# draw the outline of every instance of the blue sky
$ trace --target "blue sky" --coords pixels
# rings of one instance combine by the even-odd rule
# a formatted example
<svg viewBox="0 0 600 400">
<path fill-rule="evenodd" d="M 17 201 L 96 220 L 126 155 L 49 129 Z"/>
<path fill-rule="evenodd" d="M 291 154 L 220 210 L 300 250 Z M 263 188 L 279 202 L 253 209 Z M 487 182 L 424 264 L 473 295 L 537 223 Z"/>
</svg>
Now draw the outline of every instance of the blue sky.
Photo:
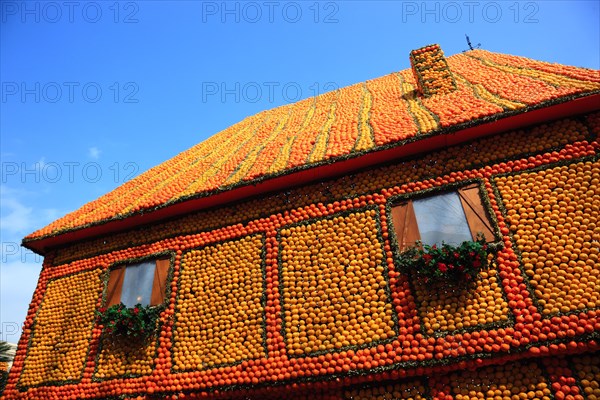
<svg viewBox="0 0 600 400">
<path fill-rule="evenodd" d="M 107 192 L 140 173 L 164 161 L 243 118 L 257 112 L 409 67 L 409 50 L 438 42 L 448 56 L 467 49 L 465 34 L 484 49 L 542 60 L 596 69 L 600 68 L 600 13 L 598 1 L 293 1 L 32 1 L 1 1 L 0 6 L 0 78 L 1 198 L 0 340 L 16 342 L 41 268 L 41 258 L 17 245 L 26 235 Z"/>
</svg>

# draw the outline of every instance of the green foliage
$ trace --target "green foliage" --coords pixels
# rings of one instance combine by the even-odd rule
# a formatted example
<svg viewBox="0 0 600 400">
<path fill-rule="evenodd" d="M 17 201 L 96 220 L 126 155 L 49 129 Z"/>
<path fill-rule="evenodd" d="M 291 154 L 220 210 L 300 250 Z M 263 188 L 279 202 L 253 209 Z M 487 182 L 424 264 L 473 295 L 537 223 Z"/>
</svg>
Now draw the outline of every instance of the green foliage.
<svg viewBox="0 0 600 400">
<path fill-rule="evenodd" d="M 408 274 L 412 274 L 427 281 L 442 280 L 452 283 L 457 283 L 473 281 L 480 271 L 488 267 L 488 246 L 483 235 L 479 234 L 475 241 L 466 241 L 457 246 L 452 246 L 443 242 L 441 247 L 435 245 L 431 246 L 422 244 L 418 241 L 417 245 L 406 250 L 396 260 L 400 271 Z"/>
<path fill-rule="evenodd" d="M 1 396 L 5 388 L 8 381 L 8 372 L 6 371 L 0 371 L 0 396 Z"/>
<path fill-rule="evenodd" d="M 114 335 L 116 337 L 125 337 L 145 340 L 155 332 L 158 318 L 163 308 L 159 306 L 144 306 L 137 304 L 133 307 L 129 308 L 122 303 L 106 308 L 102 308 L 97 312 L 100 318 L 100 322 L 104 327 L 105 333 Z"/>
<path fill-rule="evenodd" d="M 8 353 L 10 351 L 11 347 L 7 342 L 1 341 L 0 342 L 0 362 L 8 362 L 12 361 L 12 357 L 9 356 Z"/>
<path fill-rule="evenodd" d="M 12 357 L 8 353 L 9 350 L 11 350 L 11 346 L 6 342 L 0 340 L 0 362 L 8 362 L 12 361 Z M 1 396 L 8 381 L 8 371 L 0 371 L 0 394 Z"/>
</svg>

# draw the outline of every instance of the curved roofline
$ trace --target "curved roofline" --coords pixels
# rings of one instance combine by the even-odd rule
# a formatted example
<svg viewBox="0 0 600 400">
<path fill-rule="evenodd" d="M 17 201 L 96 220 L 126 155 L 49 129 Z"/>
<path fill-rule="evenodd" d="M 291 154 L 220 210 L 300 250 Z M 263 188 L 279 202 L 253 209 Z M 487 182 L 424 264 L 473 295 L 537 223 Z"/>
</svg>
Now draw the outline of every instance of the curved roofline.
<svg viewBox="0 0 600 400">
<path fill-rule="evenodd" d="M 600 110 L 600 93 L 595 92 L 546 102 L 514 111 L 500 114 L 435 131 L 427 135 L 417 136 L 405 141 L 397 142 L 390 146 L 329 160 L 329 162 L 299 168 L 277 176 L 267 176 L 232 187 L 209 193 L 202 193 L 173 203 L 161 205 L 152 210 L 106 220 L 89 225 L 40 237 L 23 240 L 22 245 L 38 254 L 43 255 L 50 249 L 70 243 L 118 232 L 176 217 L 192 212 L 219 206 L 249 198 L 264 193 L 280 190 L 342 175 L 409 156 L 458 144 L 474 139 L 547 121 Z"/>
</svg>

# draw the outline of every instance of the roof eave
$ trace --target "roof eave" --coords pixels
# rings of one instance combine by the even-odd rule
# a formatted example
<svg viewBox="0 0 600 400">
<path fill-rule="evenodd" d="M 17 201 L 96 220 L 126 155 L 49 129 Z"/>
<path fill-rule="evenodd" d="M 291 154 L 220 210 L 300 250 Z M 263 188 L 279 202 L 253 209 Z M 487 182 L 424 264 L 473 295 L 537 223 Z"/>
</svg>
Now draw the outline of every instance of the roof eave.
<svg viewBox="0 0 600 400">
<path fill-rule="evenodd" d="M 433 134 L 415 137 L 407 142 L 363 154 L 353 154 L 333 162 L 311 165 L 279 176 L 247 182 L 239 186 L 165 205 L 120 219 L 117 218 L 54 235 L 50 235 L 38 238 L 24 239 L 22 245 L 40 255 L 45 255 L 50 249 L 99 236 L 115 233 L 183 215 L 192 212 L 219 206 L 255 196 L 264 193 L 271 192 L 339 176 L 369 167 L 428 151 L 432 151 L 494 134 L 548 121 L 600 110 L 600 93 L 585 94 L 581 97 L 555 100 L 556 104 L 547 105 L 547 103 L 489 117 L 480 120 L 451 127 L 441 134 L 437 132 Z"/>
</svg>

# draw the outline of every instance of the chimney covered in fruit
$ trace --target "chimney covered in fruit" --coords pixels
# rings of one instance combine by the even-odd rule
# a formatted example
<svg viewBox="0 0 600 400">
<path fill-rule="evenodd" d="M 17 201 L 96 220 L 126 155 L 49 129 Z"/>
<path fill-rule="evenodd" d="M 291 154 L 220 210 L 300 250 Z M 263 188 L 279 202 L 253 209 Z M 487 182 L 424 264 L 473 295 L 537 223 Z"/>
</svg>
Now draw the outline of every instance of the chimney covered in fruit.
<svg viewBox="0 0 600 400">
<path fill-rule="evenodd" d="M 456 84 L 445 58 L 443 52 L 438 44 L 433 44 L 411 51 L 410 56 L 411 67 L 417 83 L 419 93 L 423 96 L 428 97 L 435 95 L 449 93 L 457 89 Z"/>
</svg>

